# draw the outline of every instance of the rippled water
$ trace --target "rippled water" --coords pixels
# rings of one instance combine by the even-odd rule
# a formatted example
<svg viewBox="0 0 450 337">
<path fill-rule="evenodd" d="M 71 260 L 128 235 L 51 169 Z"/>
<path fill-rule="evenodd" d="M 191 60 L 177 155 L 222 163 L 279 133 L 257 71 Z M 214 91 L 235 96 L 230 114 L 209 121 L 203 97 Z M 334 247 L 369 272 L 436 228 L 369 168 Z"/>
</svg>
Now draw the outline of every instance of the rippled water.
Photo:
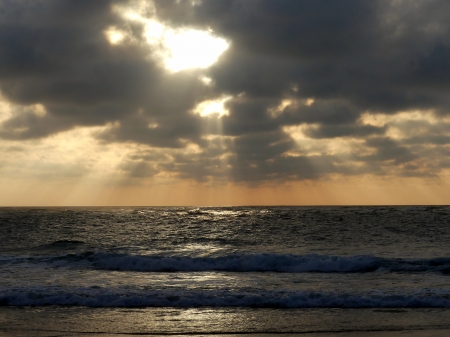
<svg viewBox="0 0 450 337">
<path fill-rule="evenodd" d="M 0 208 L 0 305 L 9 307 L 53 305 L 79 307 L 200 308 L 276 308 L 280 309 L 323 308 L 359 309 L 370 308 L 450 308 L 450 230 L 450 207 L 242 207 L 196 208 L 180 207 L 176 208 Z"/>
</svg>

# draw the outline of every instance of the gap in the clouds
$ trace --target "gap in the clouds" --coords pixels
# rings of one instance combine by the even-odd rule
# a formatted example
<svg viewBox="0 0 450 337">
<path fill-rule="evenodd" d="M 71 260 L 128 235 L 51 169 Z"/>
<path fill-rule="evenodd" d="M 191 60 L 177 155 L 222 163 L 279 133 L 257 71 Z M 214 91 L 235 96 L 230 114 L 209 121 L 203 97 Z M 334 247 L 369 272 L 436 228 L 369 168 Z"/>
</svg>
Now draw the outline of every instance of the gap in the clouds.
<svg viewBox="0 0 450 337">
<path fill-rule="evenodd" d="M 194 108 L 193 112 L 203 117 L 214 115 L 218 115 L 218 117 L 223 117 L 221 116 L 229 115 L 229 110 L 225 107 L 225 103 L 233 98 L 230 96 L 226 96 L 213 100 L 209 100 L 201 102 Z"/>
<path fill-rule="evenodd" d="M 107 39 L 112 45 L 115 45 L 121 43 L 124 39 L 126 35 L 126 33 L 122 31 L 115 27 L 112 26 L 107 29 L 104 32 Z"/>
<path fill-rule="evenodd" d="M 166 69 L 172 72 L 177 72 L 189 69 L 201 69 L 208 68 L 217 61 L 221 54 L 229 48 L 229 43 L 223 38 L 214 35 L 210 29 L 205 30 L 193 29 L 188 27 L 180 28 L 173 28 L 158 20 L 154 8 L 150 11 L 143 5 L 130 8 L 115 6 L 112 8 L 127 21 L 141 24 L 144 28 L 142 37 L 152 48 L 152 57 L 164 65 Z M 119 44 L 133 40 L 130 32 L 113 26 L 105 30 L 105 35 L 108 41 L 113 45 Z"/>
</svg>

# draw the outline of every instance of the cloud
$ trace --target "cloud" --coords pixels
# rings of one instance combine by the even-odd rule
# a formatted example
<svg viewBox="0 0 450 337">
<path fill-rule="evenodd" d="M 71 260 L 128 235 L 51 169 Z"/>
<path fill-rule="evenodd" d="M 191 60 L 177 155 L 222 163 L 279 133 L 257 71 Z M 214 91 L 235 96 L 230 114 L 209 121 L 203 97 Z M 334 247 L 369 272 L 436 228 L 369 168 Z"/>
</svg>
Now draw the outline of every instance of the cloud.
<svg viewBox="0 0 450 337">
<path fill-rule="evenodd" d="M 104 127 L 94 134 L 99 144 L 135 144 L 139 148 L 133 156 L 125 156 L 116 169 L 132 179 L 146 179 L 166 174 L 185 179 L 260 183 L 273 181 L 312 180 L 337 175 L 438 175 L 449 167 L 445 155 L 450 135 L 446 119 L 450 111 L 450 4 L 443 0 L 394 1 L 324 0 L 208 0 L 196 1 L 156 0 L 149 2 L 118 0 L 15 0 L 0 0 L 0 89 L 3 99 L 13 106 L 6 118 L 0 118 L 0 138 L 18 143 L 42 139 L 82 127 Z M 229 47 L 211 67 L 171 71 L 161 58 L 169 52 L 160 40 L 149 41 L 150 23 L 176 32 L 191 29 L 206 31 L 229 42 Z M 201 116 L 195 110 L 200 103 L 230 97 L 224 104 L 229 114 Z M 412 111 L 431 116 L 443 125 L 439 130 L 426 119 L 390 119 L 385 116 L 399 116 Z M 118 33 L 116 41 L 108 40 L 109 32 Z M 134 19 L 126 15 L 126 8 L 133 12 Z M 330 146 L 349 140 L 346 146 Z M 290 128 L 299 128 L 296 134 L 289 132 Z"/>
<path fill-rule="evenodd" d="M 311 138 L 326 138 L 349 137 L 367 137 L 371 135 L 378 134 L 384 134 L 386 129 L 387 128 L 381 127 L 377 127 L 369 125 L 341 125 L 322 125 L 318 127 L 314 127 L 308 128 L 304 131 L 305 135 Z"/>
</svg>

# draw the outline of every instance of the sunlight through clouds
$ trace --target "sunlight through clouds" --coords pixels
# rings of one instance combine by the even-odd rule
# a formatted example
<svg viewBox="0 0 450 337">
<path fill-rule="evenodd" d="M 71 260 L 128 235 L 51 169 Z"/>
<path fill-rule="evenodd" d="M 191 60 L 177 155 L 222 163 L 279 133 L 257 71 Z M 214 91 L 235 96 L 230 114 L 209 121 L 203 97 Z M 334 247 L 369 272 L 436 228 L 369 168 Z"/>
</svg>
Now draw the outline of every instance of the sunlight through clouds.
<svg viewBox="0 0 450 337">
<path fill-rule="evenodd" d="M 216 62 L 218 58 L 228 47 L 228 43 L 223 39 L 214 37 L 208 32 L 196 30 L 187 30 L 185 31 L 169 31 L 164 35 L 165 44 L 169 50 L 169 54 L 165 61 L 167 68 L 175 72 L 192 68 L 207 68 Z"/>
<path fill-rule="evenodd" d="M 387 128 L 386 134 L 393 139 L 401 140 L 416 136 L 424 136 L 429 133 L 432 128 L 435 136 L 437 132 L 444 133 L 448 133 L 448 126 L 450 123 L 450 117 L 438 116 L 431 110 L 414 110 L 412 111 L 406 111 L 391 115 L 387 114 L 375 114 L 365 113 L 361 115 L 360 120 L 364 125 L 370 125 L 379 127 L 386 126 Z"/>
<path fill-rule="evenodd" d="M 285 109 L 290 106 L 294 103 L 292 100 L 288 99 L 283 99 L 278 106 L 274 107 L 268 109 L 268 111 L 273 118 L 275 118 L 281 114 L 284 110 Z"/>
<path fill-rule="evenodd" d="M 216 100 L 210 100 L 199 103 L 194 110 L 194 113 L 196 113 L 203 117 L 210 116 L 208 115 L 218 114 L 220 118 L 221 117 L 229 114 L 229 112 L 226 108 L 224 104 L 232 98 L 231 96 L 227 96 Z"/>
<path fill-rule="evenodd" d="M 275 118 L 277 117 L 284 112 L 284 110 L 291 107 L 308 106 L 308 107 L 312 105 L 316 101 L 312 98 L 302 99 L 287 98 L 283 98 L 277 106 L 271 107 L 267 110 L 272 117 Z"/>
<path fill-rule="evenodd" d="M 165 25 L 159 21 L 155 16 L 148 18 L 135 12 L 116 7 L 116 11 L 120 13 L 126 20 L 141 22 L 144 26 L 144 37 L 147 43 L 158 48 L 154 52 L 157 57 L 161 59 L 167 69 L 173 72 L 177 72 L 188 69 L 203 68 L 207 68 L 216 62 L 222 53 L 229 48 L 229 44 L 225 39 L 214 36 L 211 31 L 204 31 L 196 29 L 175 29 Z M 123 33 L 114 28 L 110 28 L 105 33 L 111 44 L 116 44 L 121 42 L 125 39 Z"/>
<path fill-rule="evenodd" d="M 111 44 L 113 45 L 121 43 L 125 37 L 125 34 L 121 31 L 119 30 L 115 27 L 110 27 L 104 32 L 106 36 L 106 37 Z"/>
<path fill-rule="evenodd" d="M 0 123 L 11 118 L 12 114 L 11 108 L 11 104 L 5 100 L 0 91 Z"/>
<path fill-rule="evenodd" d="M 304 130 L 306 126 L 301 125 L 297 126 L 284 127 L 283 130 L 288 134 L 297 142 L 298 152 L 290 152 L 289 155 L 294 155 L 303 154 L 307 156 L 313 156 L 330 155 L 338 157 L 348 157 L 352 152 L 356 152 L 367 155 L 370 151 L 364 147 L 364 140 L 345 137 L 317 139 L 311 139 L 304 134 Z"/>
<path fill-rule="evenodd" d="M 189 184 L 233 185 L 233 191 L 239 191 L 243 185 L 257 189 L 266 185 L 291 184 L 308 181 L 314 184 L 335 179 L 345 181 L 354 177 L 391 180 L 416 178 L 448 181 L 450 172 L 450 102 L 448 93 L 450 74 L 450 45 L 445 34 L 450 28 L 445 0 L 418 1 L 412 8 L 407 1 L 381 0 L 375 5 L 360 1 L 328 2 L 257 0 L 153 0 L 97 1 L 35 0 L 36 7 L 23 0 L 3 0 L 0 13 L 4 27 L 0 36 L 0 173 L 4 181 L 37 180 L 41 186 L 54 182 L 75 191 L 68 204 L 92 187 L 137 190 L 172 184 L 174 192 Z"/>
</svg>

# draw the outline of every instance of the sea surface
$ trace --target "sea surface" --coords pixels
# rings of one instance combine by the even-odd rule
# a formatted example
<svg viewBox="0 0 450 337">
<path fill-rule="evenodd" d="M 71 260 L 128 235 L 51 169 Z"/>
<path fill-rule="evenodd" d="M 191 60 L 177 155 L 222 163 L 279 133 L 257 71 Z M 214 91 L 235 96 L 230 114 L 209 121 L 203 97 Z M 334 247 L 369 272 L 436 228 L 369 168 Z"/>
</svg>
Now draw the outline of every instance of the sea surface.
<svg viewBox="0 0 450 337">
<path fill-rule="evenodd" d="M 450 329 L 450 207 L 382 207 L 199 207 L 31 208 L 0 208 L 0 335 L 20 332 L 38 335 L 50 332 L 171 334 L 186 333 L 281 333 L 383 331 L 410 331 Z"/>
</svg>

